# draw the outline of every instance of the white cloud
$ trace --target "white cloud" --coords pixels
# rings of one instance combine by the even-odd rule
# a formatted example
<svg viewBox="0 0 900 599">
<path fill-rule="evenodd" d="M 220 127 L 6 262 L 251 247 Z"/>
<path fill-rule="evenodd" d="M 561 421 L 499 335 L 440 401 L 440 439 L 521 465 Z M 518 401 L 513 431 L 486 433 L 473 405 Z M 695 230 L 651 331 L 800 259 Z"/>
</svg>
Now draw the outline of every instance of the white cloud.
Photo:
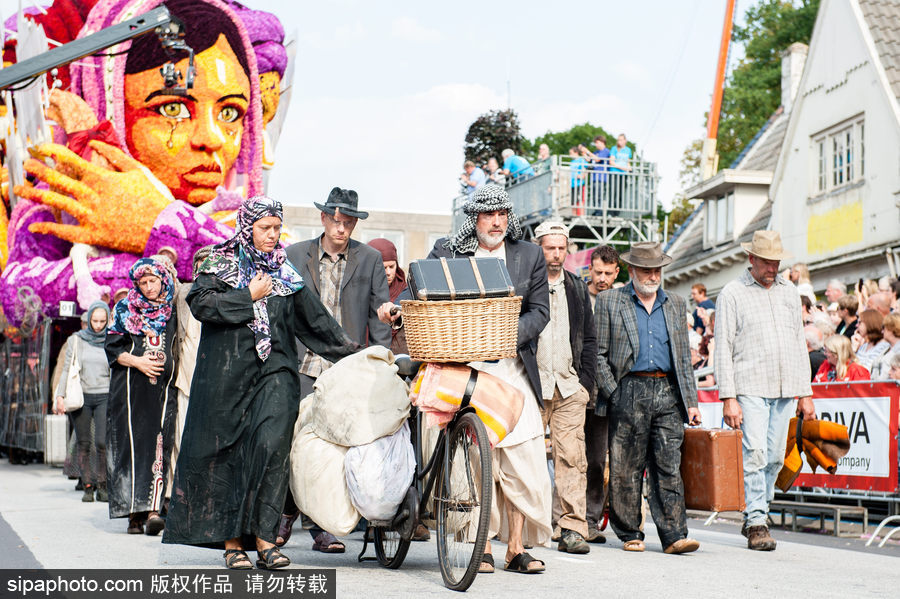
<svg viewBox="0 0 900 599">
<path fill-rule="evenodd" d="M 366 39 L 367 35 L 367 30 L 360 20 L 353 23 L 338 26 L 332 31 L 327 33 L 319 31 L 308 31 L 300 34 L 300 42 L 319 50 L 332 49 L 349 46 L 360 42 Z"/>
<path fill-rule="evenodd" d="M 391 28 L 391 35 L 396 38 L 404 41 L 421 42 L 435 42 L 443 40 L 444 36 L 441 32 L 436 29 L 430 28 L 419 23 L 416 19 L 409 17 L 400 17 L 392 21 Z"/>
</svg>

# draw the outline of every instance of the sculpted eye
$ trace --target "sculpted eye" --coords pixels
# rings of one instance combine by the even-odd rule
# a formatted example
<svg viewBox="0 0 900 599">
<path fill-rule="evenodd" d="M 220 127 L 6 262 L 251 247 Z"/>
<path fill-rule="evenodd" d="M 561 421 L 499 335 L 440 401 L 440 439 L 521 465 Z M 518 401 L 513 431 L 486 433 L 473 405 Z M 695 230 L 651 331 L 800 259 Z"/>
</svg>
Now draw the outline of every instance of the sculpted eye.
<svg viewBox="0 0 900 599">
<path fill-rule="evenodd" d="M 231 106 L 225 106 L 219 114 L 219 120 L 228 123 L 234 122 L 242 116 L 241 111 L 237 107 Z"/>
<path fill-rule="evenodd" d="M 169 118 L 182 119 L 190 118 L 190 114 L 185 104 L 178 102 L 170 102 L 162 105 L 157 108 L 158 112 L 162 115 Z"/>
</svg>

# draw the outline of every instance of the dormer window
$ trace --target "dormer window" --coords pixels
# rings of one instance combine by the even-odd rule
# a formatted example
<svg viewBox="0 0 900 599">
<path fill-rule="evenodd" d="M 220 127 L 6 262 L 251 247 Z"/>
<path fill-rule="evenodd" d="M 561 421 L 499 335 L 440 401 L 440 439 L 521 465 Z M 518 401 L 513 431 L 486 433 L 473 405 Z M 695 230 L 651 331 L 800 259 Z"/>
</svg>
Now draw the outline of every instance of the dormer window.
<svg viewBox="0 0 900 599">
<path fill-rule="evenodd" d="M 724 195 L 706 200 L 705 205 L 706 212 L 705 217 L 705 247 L 710 247 L 733 240 L 734 230 L 734 192 L 732 191 Z"/>
</svg>

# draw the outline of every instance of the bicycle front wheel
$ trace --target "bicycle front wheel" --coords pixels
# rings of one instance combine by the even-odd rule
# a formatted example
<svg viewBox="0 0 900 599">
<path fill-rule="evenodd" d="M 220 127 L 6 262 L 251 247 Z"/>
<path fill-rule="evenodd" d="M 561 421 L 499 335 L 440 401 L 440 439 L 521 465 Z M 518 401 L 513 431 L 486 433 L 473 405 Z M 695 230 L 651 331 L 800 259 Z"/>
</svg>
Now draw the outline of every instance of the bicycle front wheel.
<svg viewBox="0 0 900 599">
<path fill-rule="evenodd" d="M 483 424 L 473 412 L 462 415 L 449 433 L 447 452 L 439 463 L 434 493 L 434 502 L 437 524 L 437 547 L 441 571 L 445 586 L 453 590 L 464 591 L 471 585 L 477 573 L 484 551 L 489 526 L 492 495 L 491 451 L 489 441 Z"/>
</svg>

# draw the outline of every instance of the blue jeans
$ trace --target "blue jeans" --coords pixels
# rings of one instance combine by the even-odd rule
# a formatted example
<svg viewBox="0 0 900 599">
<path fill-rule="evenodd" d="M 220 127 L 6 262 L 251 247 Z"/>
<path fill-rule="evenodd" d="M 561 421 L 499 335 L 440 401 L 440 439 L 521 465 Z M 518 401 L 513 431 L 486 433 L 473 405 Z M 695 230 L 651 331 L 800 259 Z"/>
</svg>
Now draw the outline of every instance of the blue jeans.
<svg viewBox="0 0 900 599">
<path fill-rule="evenodd" d="M 774 485 L 783 464 L 790 418 L 794 409 L 794 398 L 766 398 L 740 395 L 736 398 L 744 414 L 742 420 L 744 481 L 746 508 L 744 512 L 744 521 L 747 526 L 767 526 L 769 504 L 774 497 Z"/>
</svg>

